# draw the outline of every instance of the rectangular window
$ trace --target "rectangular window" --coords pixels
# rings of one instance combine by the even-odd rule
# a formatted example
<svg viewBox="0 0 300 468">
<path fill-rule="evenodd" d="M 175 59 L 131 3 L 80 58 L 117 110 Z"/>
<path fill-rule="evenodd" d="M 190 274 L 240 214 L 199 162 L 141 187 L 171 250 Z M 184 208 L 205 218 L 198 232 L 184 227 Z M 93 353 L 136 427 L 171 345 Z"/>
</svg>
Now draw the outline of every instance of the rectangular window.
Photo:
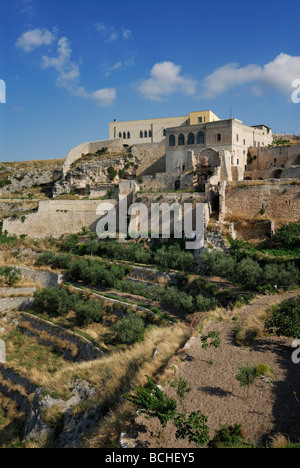
<svg viewBox="0 0 300 468">
<path fill-rule="evenodd" d="M 202 117 L 198 117 L 198 123 L 202 123 L 203 120 Z"/>
<path fill-rule="evenodd" d="M 239 165 L 239 159 L 237 159 L 237 165 Z"/>
<path fill-rule="evenodd" d="M 246 140 L 244 138 L 243 143 L 243 145 L 246 145 Z"/>
<path fill-rule="evenodd" d="M 236 137 L 236 141 L 239 142 L 239 135 L 237 133 Z"/>
<path fill-rule="evenodd" d="M 217 141 L 220 142 L 221 142 L 221 134 L 217 134 Z"/>
</svg>

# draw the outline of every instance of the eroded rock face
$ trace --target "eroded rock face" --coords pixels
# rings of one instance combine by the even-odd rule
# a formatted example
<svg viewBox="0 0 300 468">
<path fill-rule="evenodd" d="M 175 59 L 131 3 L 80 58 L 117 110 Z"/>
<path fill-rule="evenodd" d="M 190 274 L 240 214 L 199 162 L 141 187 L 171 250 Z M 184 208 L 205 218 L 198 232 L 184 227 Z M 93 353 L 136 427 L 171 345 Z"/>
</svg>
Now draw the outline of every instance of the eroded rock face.
<svg viewBox="0 0 300 468">
<path fill-rule="evenodd" d="M 63 178 L 54 185 L 53 196 L 55 197 L 77 191 L 81 191 L 83 195 L 88 195 L 94 189 L 104 184 L 118 183 L 123 177 L 136 178 L 136 170 L 140 163 L 141 165 L 141 160 L 134 156 L 126 155 L 119 158 L 102 160 L 79 165 L 76 169 L 71 169 L 64 179 Z M 109 167 L 115 169 L 115 178 L 111 179 Z"/>
<path fill-rule="evenodd" d="M 62 171 L 56 170 L 37 170 L 37 171 L 25 173 L 16 173 L 12 176 L 8 178 L 9 183 L 4 187 L 0 190 L 0 196 L 2 196 L 11 193 L 15 193 L 20 191 L 24 189 L 30 189 L 35 186 L 40 186 L 49 184 L 61 177 Z"/>
<path fill-rule="evenodd" d="M 92 432 L 101 416 L 101 408 L 93 401 L 97 391 L 86 381 L 76 380 L 70 387 L 72 395 L 70 399 L 66 401 L 54 398 L 49 395 L 45 395 L 45 389 L 40 389 L 35 393 L 31 411 L 27 419 L 24 438 L 39 438 L 43 436 L 50 437 L 55 439 L 59 447 L 64 448 L 75 448 L 80 446 L 83 441 L 83 435 Z M 52 424 L 46 421 L 46 415 L 53 409 L 56 415 L 56 421 Z M 74 412 L 74 408 L 79 405 L 83 410 Z"/>
</svg>

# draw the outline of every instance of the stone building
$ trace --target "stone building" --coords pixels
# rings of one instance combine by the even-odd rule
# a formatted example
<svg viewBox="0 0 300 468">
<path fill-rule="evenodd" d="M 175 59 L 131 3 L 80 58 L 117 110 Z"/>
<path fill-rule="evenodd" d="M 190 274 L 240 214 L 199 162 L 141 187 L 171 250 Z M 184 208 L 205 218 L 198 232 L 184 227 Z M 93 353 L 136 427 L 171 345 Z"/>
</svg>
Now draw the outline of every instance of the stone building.
<svg viewBox="0 0 300 468">
<path fill-rule="evenodd" d="M 208 148 L 213 148 L 218 151 L 225 150 L 231 152 L 231 165 L 245 171 L 247 163 L 247 155 L 250 147 L 258 148 L 267 146 L 272 143 L 272 132 L 267 126 L 260 126 L 250 127 L 243 124 L 242 121 L 235 119 L 222 120 L 194 125 L 188 125 L 184 127 L 175 127 L 167 129 L 166 134 L 166 172 L 181 172 L 186 170 L 188 154 L 189 150 L 193 150 L 196 155 L 201 153 Z"/>
<path fill-rule="evenodd" d="M 188 115 L 178 117 L 174 117 L 140 120 L 119 122 L 115 119 L 112 123 L 109 124 L 109 139 L 112 140 L 118 139 L 122 140 L 123 144 L 130 146 L 134 144 L 159 143 L 163 141 L 166 137 L 166 132 L 169 127 L 183 127 L 200 123 L 206 123 L 220 120 L 211 110 L 205 111 L 192 112 Z"/>
</svg>

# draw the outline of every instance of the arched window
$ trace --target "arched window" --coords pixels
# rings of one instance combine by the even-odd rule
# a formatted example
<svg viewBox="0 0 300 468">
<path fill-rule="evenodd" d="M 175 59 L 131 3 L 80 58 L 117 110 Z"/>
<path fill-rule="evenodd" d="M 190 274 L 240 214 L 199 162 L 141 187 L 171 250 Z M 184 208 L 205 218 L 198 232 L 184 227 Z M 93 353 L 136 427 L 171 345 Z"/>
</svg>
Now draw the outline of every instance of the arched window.
<svg viewBox="0 0 300 468">
<path fill-rule="evenodd" d="M 205 142 L 204 134 L 203 132 L 199 132 L 197 136 L 197 144 L 204 144 Z"/>
<path fill-rule="evenodd" d="M 164 129 L 163 132 L 163 136 L 166 137 L 166 129 Z"/>
<path fill-rule="evenodd" d="M 188 140 L 187 144 L 189 145 L 193 145 L 195 142 L 195 137 L 193 133 L 189 133 L 188 138 Z"/>
<path fill-rule="evenodd" d="M 123 139 L 126 139 L 126 132 L 123 132 Z"/>
<path fill-rule="evenodd" d="M 127 138 L 130 139 L 131 137 L 130 132 L 127 133 Z"/>
<path fill-rule="evenodd" d="M 185 136 L 182 134 L 181 133 L 178 137 L 178 145 L 181 146 L 185 145 Z"/>
<path fill-rule="evenodd" d="M 148 136 L 148 135 L 147 131 L 144 131 L 144 137 L 147 138 Z"/>
<path fill-rule="evenodd" d="M 143 131 L 140 131 L 140 138 L 143 138 Z"/>
<path fill-rule="evenodd" d="M 149 137 L 152 137 L 152 131 L 150 129 L 149 133 Z"/>
<path fill-rule="evenodd" d="M 175 146 L 175 137 L 174 135 L 170 135 L 169 140 L 169 146 L 171 147 Z"/>
<path fill-rule="evenodd" d="M 122 134 L 123 133 L 119 132 L 119 138 L 122 138 Z"/>
</svg>

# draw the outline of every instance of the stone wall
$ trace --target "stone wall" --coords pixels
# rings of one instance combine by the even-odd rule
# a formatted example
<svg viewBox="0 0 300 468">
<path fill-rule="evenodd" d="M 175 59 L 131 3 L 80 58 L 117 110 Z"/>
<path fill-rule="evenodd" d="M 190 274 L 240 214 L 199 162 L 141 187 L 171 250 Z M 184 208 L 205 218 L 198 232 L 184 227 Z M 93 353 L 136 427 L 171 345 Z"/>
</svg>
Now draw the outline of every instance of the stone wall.
<svg viewBox="0 0 300 468">
<path fill-rule="evenodd" d="M 0 312 L 6 312 L 8 311 L 21 309 L 24 310 L 29 309 L 34 299 L 30 298 L 19 297 L 15 297 L 13 298 L 0 298 Z"/>
<path fill-rule="evenodd" d="M 45 332 L 50 335 L 58 338 L 67 344 L 74 344 L 77 348 L 78 351 L 76 356 L 74 356 L 66 349 L 63 355 L 65 359 L 78 362 L 95 360 L 103 356 L 104 353 L 93 345 L 90 341 L 71 332 L 48 321 L 47 321 L 28 313 L 22 312 L 18 316 L 22 321 L 31 325 L 32 330 L 26 328 L 22 329 L 22 323 L 19 325 L 24 333 L 36 336 L 41 343 L 43 339 L 38 337 L 42 332 Z M 42 343 L 43 344 L 47 345 L 47 343 Z"/>
<path fill-rule="evenodd" d="M 141 177 L 149 175 L 153 175 L 157 173 L 164 173 L 166 170 L 166 161 L 165 157 L 166 153 L 166 148 L 164 143 L 153 143 L 151 144 L 145 144 L 135 145 L 131 147 L 131 151 L 134 156 L 142 161 L 138 168 L 136 172 L 137 177 Z"/>
<path fill-rule="evenodd" d="M 120 140 L 102 140 L 104 141 L 89 142 L 83 143 L 76 147 L 71 150 L 68 154 L 65 160 L 63 167 L 63 177 L 65 177 L 69 171 L 70 168 L 73 163 L 82 157 L 83 154 L 94 153 L 103 148 L 108 148 L 108 152 L 121 151 L 124 149 L 123 142 Z"/>
<path fill-rule="evenodd" d="M 226 209 L 229 216 L 235 218 L 247 219 L 264 216 L 269 219 L 281 224 L 287 222 L 296 221 L 300 221 L 300 185 L 296 183 L 269 184 L 253 185 L 243 183 L 236 187 L 229 187 L 226 192 Z"/>
<path fill-rule="evenodd" d="M 56 287 L 63 282 L 64 276 L 59 274 L 50 272 L 48 271 L 36 270 L 21 266 L 13 266 L 19 270 L 20 270 L 22 278 L 28 278 L 39 284 L 43 288 Z"/>
<path fill-rule="evenodd" d="M 65 234 L 79 233 L 84 226 L 88 227 L 91 231 L 95 231 L 99 217 L 96 213 L 98 207 L 100 203 L 104 203 L 106 201 L 86 200 L 56 200 L 54 201 L 44 201 L 39 203 L 39 209 L 37 213 L 27 215 L 25 220 L 17 219 L 5 219 L 3 223 L 3 231 L 7 231 L 9 235 L 15 235 L 19 236 L 24 234 L 32 238 L 40 239 L 52 236 L 58 238 Z M 117 202 L 113 200 L 107 200 L 107 202 L 117 205 Z"/>
</svg>

